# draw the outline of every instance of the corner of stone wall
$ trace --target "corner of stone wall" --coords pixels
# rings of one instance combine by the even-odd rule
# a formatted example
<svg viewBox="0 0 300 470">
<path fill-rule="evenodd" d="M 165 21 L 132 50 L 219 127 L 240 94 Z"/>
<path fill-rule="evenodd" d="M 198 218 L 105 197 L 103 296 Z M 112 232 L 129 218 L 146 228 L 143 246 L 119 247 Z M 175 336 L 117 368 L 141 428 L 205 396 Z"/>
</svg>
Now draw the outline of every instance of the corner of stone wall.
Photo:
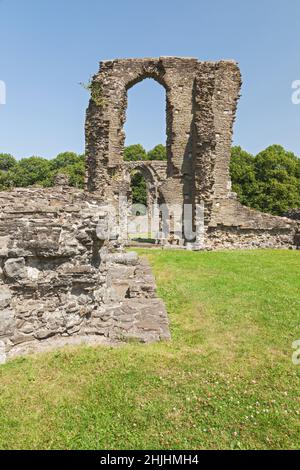
<svg viewBox="0 0 300 470">
<path fill-rule="evenodd" d="M 37 352 L 52 347 L 82 341 L 102 344 L 104 340 L 116 343 L 133 339 L 137 341 L 148 342 L 170 338 L 167 314 L 162 300 L 157 297 L 155 282 L 149 266 L 134 253 L 126 253 L 120 244 L 109 209 L 99 203 L 90 194 L 70 188 L 59 187 L 50 189 L 29 188 L 0 193 L 0 363 L 8 358 L 28 352 Z"/>
</svg>

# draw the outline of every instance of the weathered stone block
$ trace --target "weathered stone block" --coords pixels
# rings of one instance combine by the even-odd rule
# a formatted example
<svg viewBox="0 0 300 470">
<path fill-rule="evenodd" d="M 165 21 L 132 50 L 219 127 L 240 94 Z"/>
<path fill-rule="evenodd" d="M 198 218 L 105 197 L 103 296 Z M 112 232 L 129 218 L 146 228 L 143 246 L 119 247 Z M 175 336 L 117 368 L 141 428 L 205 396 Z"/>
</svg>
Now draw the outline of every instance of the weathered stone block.
<svg viewBox="0 0 300 470">
<path fill-rule="evenodd" d="M 8 278 L 13 280 L 18 279 L 26 278 L 27 276 L 27 271 L 25 265 L 25 259 L 23 258 L 11 258 L 6 261 L 4 265 L 4 273 Z"/>
<path fill-rule="evenodd" d="M 10 248 L 2 261 L 3 271 L 0 280 L 0 334 L 9 344 L 8 358 L 27 350 L 31 352 L 42 350 L 41 343 L 55 342 L 55 338 L 68 338 L 72 336 L 89 335 L 106 336 L 120 342 L 120 337 L 129 337 L 132 331 L 137 338 L 140 333 L 140 340 L 145 341 L 158 334 L 152 331 L 145 333 L 145 329 L 134 327 L 139 310 L 126 302 L 131 285 L 150 287 L 155 297 L 155 284 L 149 267 L 140 261 L 135 253 L 129 254 L 123 251 L 120 245 L 106 240 L 102 243 L 97 239 L 96 230 L 99 217 L 104 217 L 99 205 L 89 199 L 86 193 L 69 188 L 57 190 L 29 188 L 10 192 L 0 193 L 0 233 L 5 234 L 5 245 Z M 148 294 L 140 288 L 138 300 L 143 300 Z M 20 230 L 14 230 L 17 224 Z M 9 216 L 11 223 L 6 223 Z M 157 316 L 159 324 L 162 319 Z M 6 212 L 1 212 L 3 206 Z"/>
<path fill-rule="evenodd" d="M 0 285 L 0 309 L 3 308 L 7 307 L 9 305 L 12 298 L 12 294 L 10 289 L 6 286 L 4 285 Z"/>
<path fill-rule="evenodd" d="M 15 329 L 15 318 L 14 311 L 10 309 L 1 309 L 0 312 L 0 336 L 9 336 L 13 334 Z"/>
</svg>

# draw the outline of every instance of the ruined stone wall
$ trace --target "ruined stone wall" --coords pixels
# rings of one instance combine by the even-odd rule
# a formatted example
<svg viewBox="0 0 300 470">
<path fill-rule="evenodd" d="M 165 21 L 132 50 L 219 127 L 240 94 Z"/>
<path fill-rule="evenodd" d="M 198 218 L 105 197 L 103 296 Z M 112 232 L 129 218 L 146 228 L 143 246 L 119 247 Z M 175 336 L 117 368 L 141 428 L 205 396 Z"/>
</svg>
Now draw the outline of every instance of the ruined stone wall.
<svg viewBox="0 0 300 470">
<path fill-rule="evenodd" d="M 94 76 L 93 86 L 96 91 L 92 96 L 87 113 L 86 128 L 86 145 L 87 155 L 88 189 L 111 199 L 122 191 L 122 178 L 123 152 L 125 136 L 123 127 L 126 119 L 127 91 L 138 82 L 151 77 L 166 89 L 167 166 L 162 198 L 168 204 L 181 204 L 204 200 L 208 207 L 214 197 L 226 197 L 230 191 L 229 165 L 232 129 L 241 82 L 238 66 L 232 61 L 223 61 L 215 63 L 201 62 L 193 58 L 169 57 L 143 59 L 120 59 L 101 63 L 99 73 Z"/>
<path fill-rule="evenodd" d="M 135 163 L 142 171 L 155 195 L 155 202 L 175 208 L 176 214 L 170 215 L 169 227 L 172 223 L 171 218 L 178 220 L 178 211 L 182 212 L 184 204 L 193 205 L 193 224 L 195 229 L 200 227 L 194 241 L 194 248 L 257 246 L 292 246 L 295 240 L 296 224 L 277 217 L 273 217 L 249 210 L 237 202 L 232 191 L 229 171 L 233 126 L 241 84 L 241 76 L 238 65 L 234 61 L 202 62 L 194 58 L 176 57 L 163 57 L 140 59 L 120 59 L 102 62 L 92 84 L 92 96 L 87 113 L 86 125 L 87 189 L 101 198 L 120 207 L 120 197 L 130 196 L 129 165 L 122 160 L 125 135 L 123 130 L 126 114 L 128 89 L 145 78 L 153 78 L 166 89 L 167 164 L 156 173 L 153 163 Z M 174 238 L 181 244 L 191 245 L 183 234 L 184 219 L 170 234 L 168 243 L 172 243 Z M 120 209 L 120 220 L 126 213 L 126 206 Z M 256 230 L 258 235 L 253 238 L 253 244 L 249 241 Z M 239 237 L 243 238 L 239 244 Z"/>
<path fill-rule="evenodd" d="M 207 250 L 242 249 L 255 249 L 259 248 L 264 249 L 270 248 L 275 249 L 280 249 L 297 247 L 297 235 L 292 234 L 290 229 L 254 229 L 244 229 L 237 227 L 230 227 L 221 225 L 223 226 L 212 228 L 208 228 L 206 233 L 205 246 Z"/>
<path fill-rule="evenodd" d="M 205 246 L 210 249 L 229 248 L 241 249 L 256 248 L 292 248 L 297 246 L 297 223 L 287 218 L 275 216 L 259 212 L 253 209 L 241 205 L 234 197 L 223 199 L 215 199 L 209 224 L 208 224 L 205 236 Z"/>
<path fill-rule="evenodd" d="M 123 152 L 125 136 L 123 128 L 126 117 L 127 99 L 127 90 L 145 78 L 152 78 L 162 85 L 166 91 L 166 101 L 167 153 L 168 157 L 167 176 L 163 190 L 163 199 L 168 203 L 174 202 L 183 205 L 184 167 L 190 167 L 191 143 L 191 133 L 193 114 L 193 102 L 192 98 L 195 74 L 198 62 L 196 59 L 166 57 L 158 59 L 130 59 L 102 62 L 99 73 L 95 76 L 93 81 L 94 89 L 101 91 L 101 98 L 91 99 L 87 113 L 86 128 L 86 144 L 88 180 L 87 185 L 88 189 L 102 195 L 107 200 L 115 200 L 114 195 L 122 194 L 122 180 L 119 166 L 123 164 Z M 186 188 L 191 199 L 190 192 L 194 184 L 189 184 Z"/>
<path fill-rule="evenodd" d="M 146 342 L 169 338 L 168 320 L 163 303 L 156 295 L 156 287 L 149 266 L 133 253 L 125 253 L 120 246 L 113 231 L 113 223 L 106 208 L 83 192 L 69 188 L 53 189 L 25 189 L 0 193 L 0 360 L 28 350 L 35 351 L 42 348 L 45 340 L 59 339 L 62 345 L 75 336 L 79 338 L 101 337 L 116 341 L 135 339 Z"/>
<path fill-rule="evenodd" d="M 195 81 L 194 106 L 194 123 L 193 156 L 195 163 L 194 169 L 195 173 L 195 198 L 198 205 L 202 200 L 205 204 L 205 221 L 209 222 L 213 205 L 216 198 L 229 198 L 231 193 L 231 183 L 229 171 L 233 126 L 241 82 L 240 72 L 236 63 L 228 61 L 222 61 L 217 63 L 204 63 L 199 66 Z"/>
</svg>

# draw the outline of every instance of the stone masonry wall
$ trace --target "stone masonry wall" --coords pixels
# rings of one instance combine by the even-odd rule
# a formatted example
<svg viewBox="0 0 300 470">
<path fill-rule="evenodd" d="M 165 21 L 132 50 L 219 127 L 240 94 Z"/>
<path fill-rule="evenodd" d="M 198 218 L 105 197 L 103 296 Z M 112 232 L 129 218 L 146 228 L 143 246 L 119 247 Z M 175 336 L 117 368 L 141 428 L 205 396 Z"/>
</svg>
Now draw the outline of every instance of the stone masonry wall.
<svg viewBox="0 0 300 470">
<path fill-rule="evenodd" d="M 123 163 L 123 152 L 125 136 L 123 128 L 126 119 L 127 97 L 127 90 L 145 78 L 152 78 L 162 85 L 166 91 L 167 156 L 168 154 L 167 175 L 163 190 L 163 198 L 166 203 L 174 203 L 183 204 L 183 190 L 184 184 L 183 167 L 190 167 L 191 143 L 191 133 L 193 114 L 193 103 L 192 98 L 194 82 L 198 61 L 194 59 L 174 57 L 163 57 L 159 59 L 121 59 L 113 61 L 102 62 L 100 71 L 94 78 L 93 84 L 96 90 L 100 91 L 101 99 L 91 99 L 87 113 L 86 128 L 86 145 L 88 178 L 87 189 L 102 195 L 103 199 L 115 201 L 114 195 L 122 194 L 122 179 L 118 178 L 119 168 Z M 185 188 L 190 199 L 194 183 L 190 182 Z"/>
<path fill-rule="evenodd" d="M 75 336 L 84 340 L 93 337 L 110 339 L 115 342 L 133 339 L 146 342 L 169 338 L 168 319 L 163 303 L 157 296 L 154 280 L 149 266 L 134 253 L 124 253 L 112 231 L 113 224 L 105 207 L 101 206 L 86 193 L 69 188 L 50 189 L 24 189 L 0 194 L 0 361 L 27 350 L 36 351 L 42 348 L 45 341 L 60 339 L 60 344 L 66 344 Z"/>
<path fill-rule="evenodd" d="M 140 59 L 118 59 L 100 63 L 100 71 L 94 76 L 92 84 L 92 95 L 87 113 L 86 123 L 87 189 L 105 202 L 112 202 L 120 213 L 121 220 L 127 208 L 119 203 L 125 197 L 130 198 L 130 168 L 139 167 L 148 182 L 150 201 L 175 208 L 167 224 L 172 225 L 171 218 L 178 220 L 178 212 L 182 212 L 184 205 L 189 203 L 193 208 L 193 227 L 200 227 L 200 233 L 195 237 L 194 249 L 219 247 L 262 246 L 290 246 L 294 244 L 297 224 L 278 217 L 274 217 L 254 211 L 250 211 L 237 202 L 231 188 L 229 169 L 233 128 L 241 84 L 241 73 L 235 61 L 201 62 L 194 58 L 178 57 L 161 57 Z M 157 173 L 155 166 L 158 162 L 134 162 L 133 166 L 122 160 L 125 136 L 123 127 L 126 120 L 127 92 L 133 85 L 147 78 L 153 78 L 166 89 L 167 163 L 159 162 L 163 165 Z M 183 235 L 184 221 L 171 232 L 167 243 L 194 246 Z M 237 241 L 245 235 L 245 240 Z M 198 212 L 197 207 L 204 208 Z M 228 236 L 223 237 L 227 230 Z M 217 232 L 220 236 L 217 242 Z M 250 240 L 253 234 L 253 244 Z"/>
<path fill-rule="evenodd" d="M 233 248 L 237 249 L 268 248 L 292 248 L 298 246 L 298 226 L 297 222 L 283 217 L 279 217 L 259 212 L 253 209 L 243 206 L 235 198 L 228 198 L 226 199 L 215 199 L 211 216 L 210 222 L 207 228 L 205 238 L 205 245 L 207 249 Z"/>
</svg>

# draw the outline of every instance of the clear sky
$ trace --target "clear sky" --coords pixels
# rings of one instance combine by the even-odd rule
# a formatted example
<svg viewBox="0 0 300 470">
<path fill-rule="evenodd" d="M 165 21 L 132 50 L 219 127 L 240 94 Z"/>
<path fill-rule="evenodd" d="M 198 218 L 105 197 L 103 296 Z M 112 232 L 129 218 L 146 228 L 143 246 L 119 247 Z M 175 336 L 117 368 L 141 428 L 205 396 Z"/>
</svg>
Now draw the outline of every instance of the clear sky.
<svg viewBox="0 0 300 470">
<path fill-rule="evenodd" d="M 243 77 L 243 85 L 234 132 L 234 142 L 254 154 L 271 144 L 278 143 L 300 155 L 300 106 L 291 103 L 291 83 L 300 78 L 300 0 L 83 0 L 0 0 L 0 79 L 6 83 L 7 91 L 6 105 L 0 105 L 0 152 L 9 152 L 18 157 L 38 155 L 50 158 L 65 150 L 84 151 L 84 121 L 89 94 L 77 83 L 86 81 L 97 71 L 99 60 L 121 57 L 156 57 L 164 55 L 191 56 L 204 60 L 234 59 L 239 62 Z M 126 125 L 127 143 L 141 142 L 148 149 L 165 140 L 165 115 L 164 90 L 152 80 L 146 80 L 132 89 L 129 94 L 128 121 Z"/>
</svg>

